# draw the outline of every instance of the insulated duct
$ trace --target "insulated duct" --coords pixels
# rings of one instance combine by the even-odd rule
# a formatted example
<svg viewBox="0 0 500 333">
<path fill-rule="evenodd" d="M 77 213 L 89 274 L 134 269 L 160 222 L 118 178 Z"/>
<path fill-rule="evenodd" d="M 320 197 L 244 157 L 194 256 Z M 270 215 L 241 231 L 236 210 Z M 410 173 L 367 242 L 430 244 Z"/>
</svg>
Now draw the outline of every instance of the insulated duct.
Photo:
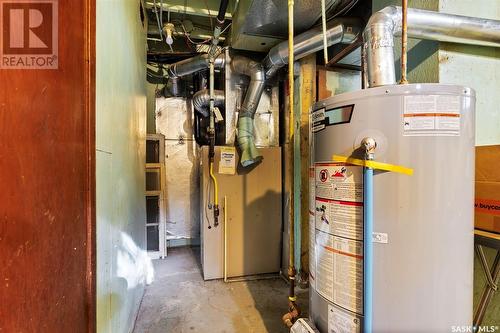
<svg viewBox="0 0 500 333">
<path fill-rule="evenodd" d="M 349 44 L 353 42 L 358 38 L 362 24 L 360 20 L 353 18 L 340 18 L 331 20 L 327 24 L 327 46 L 339 43 L 345 43 Z M 294 38 L 294 56 L 296 60 L 300 59 L 310 54 L 314 53 L 323 49 L 323 35 L 322 26 L 320 25 L 299 35 Z M 272 76 L 282 67 L 288 63 L 288 41 L 284 41 L 271 49 L 263 62 L 265 69 L 267 78 Z"/>
<path fill-rule="evenodd" d="M 456 43 L 496 47 L 500 47 L 500 21 L 455 15 L 416 9 L 408 9 L 408 36 L 414 38 Z M 369 87 L 373 87 L 396 84 L 394 60 L 394 36 L 401 33 L 402 25 L 402 12 L 401 7 L 389 6 L 372 15 L 363 33 Z"/>
<path fill-rule="evenodd" d="M 264 60 L 262 64 L 241 56 L 237 56 L 232 59 L 231 65 L 234 71 L 250 77 L 250 82 L 243 103 L 239 112 L 238 125 L 238 136 L 237 141 L 242 153 L 241 162 L 244 167 L 260 161 L 262 157 L 255 146 L 254 137 L 253 119 L 263 91 L 266 79 L 270 78 L 282 67 L 288 63 L 288 40 L 272 48 Z M 339 43 L 352 43 L 357 39 L 361 29 L 361 21 L 353 18 L 338 18 L 327 22 L 327 46 Z M 297 36 L 293 39 L 294 45 L 294 56 L 297 60 L 323 49 L 323 34 L 322 27 L 318 26 Z M 203 54 L 167 66 L 168 76 L 172 78 L 191 74 L 209 67 L 209 58 L 208 54 Z M 224 55 L 220 55 L 213 64 L 217 68 L 223 67 L 225 60 Z M 204 100 L 205 96 L 201 92 L 198 97 L 199 101 Z M 203 110 L 202 103 L 199 110 Z"/>
<path fill-rule="evenodd" d="M 192 100 L 194 108 L 197 111 L 205 117 L 209 116 L 210 93 L 208 89 L 204 89 L 195 93 Z M 220 90 L 214 90 L 214 106 L 221 107 L 219 106 L 224 106 L 225 100 L 225 96 L 224 91 Z"/>
<path fill-rule="evenodd" d="M 241 164 L 245 167 L 263 160 L 255 145 L 254 136 L 253 119 L 265 85 L 265 76 L 262 64 L 242 56 L 235 56 L 231 62 L 232 69 L 236 72 L 250 77 L 250 82 L 243 102 L 240 108 L 238 118 L 238 127 L 237 140 L 241 153 Z"/>
<path fill-rule="evenodd" d="M 208 54 L 203 54 L 190 58 L 171 64 L 167 65 L 166 69 L 168 78 L 176 78 L 192 74 L 199 71 L 209 68 L 210 62 Z M 225 61 L 225 56 L 226 55 L 222 54 L 215 58 L 214 65 L 215 68 L 223 68 Z"/>
</svg>

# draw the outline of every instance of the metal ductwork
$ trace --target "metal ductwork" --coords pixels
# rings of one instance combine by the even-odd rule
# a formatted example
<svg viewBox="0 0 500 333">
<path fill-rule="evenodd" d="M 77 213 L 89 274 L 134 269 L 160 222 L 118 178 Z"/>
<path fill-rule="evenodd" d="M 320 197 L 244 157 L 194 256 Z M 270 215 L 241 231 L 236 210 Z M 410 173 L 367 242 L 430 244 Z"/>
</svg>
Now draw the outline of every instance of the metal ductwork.
<svg viewBox="0 0 500 333">
<path fill-rule="evenodd" d="M 208 118 L 209 114 L 210 94 L 208 89 L 204 89 L 195 93 L 192 100 L 195 110 L 204 116 Z M 225 100 L 225 95 L 223 90 L 214 90 L 214 106 L 221 107 L 219 106 L 224 106 Z"/>
<path fill-rule="evenodd" d="M 327 24 L 327 42 L 328 46 L 339 43 L 352 43 L 357 39 L 360 33 L 362 24 L 360 20 L 352 18 L 340 18 L 331 20 Z M 323 34 L 322 27 L 318 26 L 295 37 L 294 40 L 294 56 L 297 60 L 323 49 Z M 285 41 L 272 48 L 264 60 L 264 65 L 266 72 L 266 77 L 271 77 L 282 67 L 288 63 L 288 42 Z"/>
<path fill-rule="evenodd" d="M 250 82 L 242 105 L 239 111 L 238 122 L 238 136 L 237 141 L 242 153 L 241 158 L 241 165 L 246 166 L 259 162 L 262 158 L 255 145 L 254 136 L 253 119 L 264 89 L 266 79 L 271 78 L 280 68 L 288 63 L 288 42 L 282 42 L 270 50 L 262 64 L 242 56 L 237 56 L 232 59 L 231 66 L 234 71 L 250 77 Z M 327 46 L 339 43 L 352 43 L 357 39 L 361 30 L 362 21 L 352 18 L 340 18 L 329 21 L 327 27 Z M 294 38 L 294 54 L 296 61 L 323 48 L 323 32 L 321 27 L 316 27 L 299 35 Z M 207 53 L 169 65 L 167 69 L 168 77 L 173 78 L 187 75 L 209 68 L 209 57 Z M 195 94 L 193 101 L 196 109 L 202 114 L 206 115 L 207 92 L 204 90 Z M 218 69 L 224 65 L 224 55 L 219 55 L 214 64 Z M 217 92 L 214 102 L 221 99 Z M 208 96 L 208 104 L 210 99 Z"/>
<path fill-rule="evenodd" d="M 252 60 L 241 56 L 235 56 L 231 62 L 231 66 L 234 71 L 250 77 L 250 82 L 243 102 L 240 108 L 238 116 L 238 126 L 237 140 L 241 153 L 241 164 L 245 167 L 258 162 L 262 161 L 262 156 L 256 148 L 254 140 L 254 129 L 253 124 L 254 116 L 264 88 L 265 82 L 265 77 L 264 70 L 261 63 Z"/>
<path fill-rule="evenodd" d="M 197 56 L 190 58 L 171 64 L 167 65 L 166 69 L 168 78 L 176 78 L 192 74 L 194 73 L 208 68 L 210 64 L 209 58 L 209 54 L 202 54 Z M 215 68 L 221 68 L 224 66 L 225 58 L 224 54 L 220 54 L 215 60 L 214 64 Z"/>
<path fill-rule="evenodd" d="M 237 9 L 233 16 L 233 26 L 231 32 L 231 43 L 233 48 L 238 49 L 264 52 L 269 50 L 270 48 L 287 39 L 288 35 L 288 15 L 287 8 L 288 0 L 239 0 Z M 294 17 L 298 18 L 294 21 L 294 30 L 297 35 L 306 31 L 312 27 L 321 17 L 321 1 L 317 0 L 302 0 L 294 2 Z M 351 8 L 358 1 L 354 0 L 325 0 L 325 5 L 328 18 L 342 13 Z"/>
<path fill-rule="evenodd" d="M 238 126 L 238 143 L 242 153 L 241 163 L 244 167 L 260 161 L 261 157 L 255 145 L 254 140 L 253 118 L 264 88 L 265 80 L 271 78 L 280 68 L 288 63 L 288 42 L 282 42 L 270 50 L 263 62 L 263 65 L 247 58 L 239 56 L 233 58 L 231 65 L 234 71 L 245 75 L 250 76 L 251 80 L 239 113 Z M 345 18 L 331 20 L 327 26 L 327 45 L 330 46 L 337 43 L 352 43 L 357 39 L 361 30 L 361 23 L 358 19 Z M 317 27 L 295 37 L 294 40 L 294 58 L 298 60 L 308 55 L 323 49 L 323 32 L 321 27 Z"/>
<path fill-rule="evenodd" d="M 414 38 L 465 44 L 487 46 L 500 47 L 500 21 L 455 15 L 416 9 L 408 9 L 408 36 Z M 396 84 L 394 57 L 394 36 L 401 33 L 402 25 L 402 12 L 401 7 L 389 6 L 372 15 L 363 34 L 369 87 L 373 87 Z"/>
</svg>

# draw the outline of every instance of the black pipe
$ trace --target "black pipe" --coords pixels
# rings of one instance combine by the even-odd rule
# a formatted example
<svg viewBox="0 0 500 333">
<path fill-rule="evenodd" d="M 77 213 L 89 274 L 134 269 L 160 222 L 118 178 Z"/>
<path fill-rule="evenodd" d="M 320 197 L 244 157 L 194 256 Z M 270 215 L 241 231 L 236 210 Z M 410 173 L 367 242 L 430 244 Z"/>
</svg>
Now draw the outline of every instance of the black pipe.
<svg viewBox="0 0 500 333">
<path fill-rule="evenodd" d="M 217 17 L 217 22 L 220 27 L 223 25 L 227 8 L 229 1 L 230 0 L 221 0 L 219 10 Z"/>
</svg>

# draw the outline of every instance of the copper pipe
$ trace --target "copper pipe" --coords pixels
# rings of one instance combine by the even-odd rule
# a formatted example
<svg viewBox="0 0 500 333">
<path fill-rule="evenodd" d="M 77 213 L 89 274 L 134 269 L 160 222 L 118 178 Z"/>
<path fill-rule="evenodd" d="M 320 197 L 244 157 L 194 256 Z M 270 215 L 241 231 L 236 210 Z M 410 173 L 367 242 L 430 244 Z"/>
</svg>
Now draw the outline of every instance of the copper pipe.
<svg viewBox="0 0 500 333">
<path fill-rule="evenodd" d="M 293 282 L 295 275 L 291 274 L 295 272 L 294 263 L 294 164 L 293 166 L 294 158 L 294 131 L 295 127 L 294 112 L 294 45 L 293 41 L 294 29 L 294 22 L 293 18 L 294 2 L 293 0 L 288 0 L 288 21 L 289 19 L 288 30 L 289 35 L 288 42 L 288 52 L 289 50 L 288 59 L 288 63 L 289 97 L 289 145 L 291 145 L 290 154 L 290 163 L 292 175 L 291 180 L 290 201 L 289 246 L 289 268 L 288 273 L 290 281 Z M 290 290 L 290 297 L 295 297 L 293 287 Z"/>
<path fill-rule="evenodd" d="M 296 320 L 300 315 L 300 312 L 295 302 L 293 301 L 289 301 L 289 312 L 288 312 L 284 315 L 283 315 L 282 319 L 285 325 L 289 328 L 291 328 Z"/>
<path fill-rule="evenodd" d="M 291 146 L 289 159 L 290 163 L 292 176 L 291 177 L 290 201 L 289 234 L 289 262 L 288 275 L 290 286 L 288 300 L 289 308 L 289 312 L 283 315 L 282 319 L 285 325 L 290 328 L 293 324 L 300 314 L 300 312 L 295 302 L 296 301 L 295 290 L 295 279 L 296 271 L 294 265 L 295 258 L 294 247 L 295 240 L 294 233 L 295 226 L 294 215 L 294 133 L 295 129 L 294 110 L 294 42 L 293 38 L 294 34 L 294 22 L 293 18 L 294 14 L 294 0 L 288 0 L 288 54 L 289 104 L 289 108 L 290 112 L 289 117 L 289 145 Z"/>
<path fill-rule="evenodd" d="M 402 0 L 402 39 L 401 62 L 401 77 L 400 84 L 408 84 L 407 77 L 407 22 L 408 4 L 408 0 Z"/>
</svg>

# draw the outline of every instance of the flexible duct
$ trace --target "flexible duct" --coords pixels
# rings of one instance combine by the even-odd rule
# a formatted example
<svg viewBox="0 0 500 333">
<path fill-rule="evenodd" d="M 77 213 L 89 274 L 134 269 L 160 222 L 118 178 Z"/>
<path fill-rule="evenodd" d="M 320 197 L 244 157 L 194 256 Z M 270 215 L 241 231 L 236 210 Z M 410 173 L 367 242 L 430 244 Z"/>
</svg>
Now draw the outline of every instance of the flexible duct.
<svg viewBox="0 0 500 333">
<path fill-rule="evenodd" d="M 289 57 L 288 53 L 289 51 L 288 41 L 285 41 L 272 48 L 264 60 L 263 65 L 247 58 L 239 56 L 233 58 L 231 64 L 233 70 L 241 74 L 249 76 L 251 80 L 249 85 L 239 114 L 238 125 L 238 144 L 242 152 L 241 162 L 243 166 L 248 166 L 263 159 L 255 146 L 253 132 L 253 119 L 263 91 L 264 90 L 265 80 L 270 78 L 282 67 L 288 63 Z M 358 19 L 345 18 L 331 20 L 327 25 L 327 45 L 330 46 L 337 43 L 351 43 L 356 40 L 360 32 L 361 23 Z M 323 48 L 323 34 L 322 27 L 319 26 L 293 38 L 294 48 L 294 58 L 298 60 Z"/>
<path fill-rule="evenodd" d="M 243 102 L 239 110 L 238 123 L 238 131 L 237 140 L 241 153 L 241 164 L 245 167 L 260 161 L 262 157 L 255 146 L 254 137 L 253 119 L 265 85 L 265 76 L 262 64 L 242 56 L 235 56 L 231 62 L 232 69 L 236 72 L 250 77 L 250 82 Z"/>
<path fill-rule="evenodd" d="M 357 39 L 360 32 L 362 24 L 360 20 L 353 18 L 340 18 L 331 20 L 327 24 L 327 32 L 326 37 L 328 46 L 339 43 L 352 43 Z M 310 54 L 314 53 L 323 49 L 323 35 L 322 26 L 318 26 L 299 35 L 294 38 L 294 56 L 296 60 L 300 59 Z M 288 63 L 288 41 L 284 41 L 271 49 L 263 62 L 265 69 L 267 78 L 272 76 L 282 67 Z"/>
<path fill-rule="evenodd" d="M 204 116 L 207 117 L 209 114 L 210 95 L 208 89 L 204 89 L 195 93 L 192 100 L 195 110 Z M 214 90 L 214 106 L 221 107 L 219 106 L 224 106 L 225 98 L 224 91 L 220 90 Z"/>
<path fill-rule="evenodd" d="M 408 9 L 408 37 L 447 42 L 486 46 L 500 47 L 500 21 L 462 16 L 415 9 Z M 401 7 L 389 6 L 372 15 L 364 31 L 363 35 L 369 86 L 374 87 L 385 85 L 396 84 L 394 60 L 394 36 L 401 33 L 402 13 Z"/>
<path fill-rule="evenodd" d="M 263 91 L 266 79 L 270 78 L 282 67 L 288 63 L 289 56 L 288 40 L 272 48 L 264 60 L 262 64 L 241 56 L 237 56 L 232 59 L 231 65 L 234 71 L 250 77 L 250 82 L 243 103 L 239 112 L 238 127 L 238 144 L 242 152 L 241 162 L 243 166 L 248 166 L 263 159 L 255 145 L 253 131 L 253 119 Z M 353 18 L 340 18 L 331 20 L 327 24 L 327 46 L 339 43 L 352 43 L 357 39 L 361 29 L 361 21 Z M 293 38 L 294 48 L 294 58 L 298 60 L 323 48 L 323 34 L 322 27 L 318 26 Z M 169 77 L 179 77 L 191 74 L 209 67 L 209 57 L 206 53 L 170 65 L 166 68 Z M 224 55 L 217 57 L 214 66 L 219 69 L 224 66 Z"/>
<path fill-rule="evenodd" d="M 190 58 L 171 64 L 167 65 L 166 70 L 169 78 L 175 78 L 184 76 L 189 75 L 202 70 L 209 68 L 210 63 L 208 54 L 202 54 L 197 56 Z M 225 56 L 226 55 L 222 54 L 215 58 L 214 65 L 215 68 L 223 68 L 225 61 Z"/>
</svg>

